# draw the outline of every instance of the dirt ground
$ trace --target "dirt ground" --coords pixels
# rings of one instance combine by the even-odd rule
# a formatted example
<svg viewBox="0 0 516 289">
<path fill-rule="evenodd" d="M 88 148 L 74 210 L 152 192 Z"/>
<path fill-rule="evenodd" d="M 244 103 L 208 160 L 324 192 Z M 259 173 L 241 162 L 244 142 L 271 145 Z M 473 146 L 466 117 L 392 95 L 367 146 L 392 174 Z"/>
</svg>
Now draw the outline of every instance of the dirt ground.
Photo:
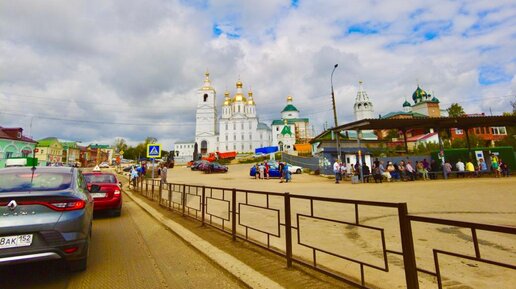
<svg viewBox="0 0 516 289">
<path fill-rule="evenodd" d="M 352 184 L 349 180 L 336 185 L 332 178 L 305 174 L 293 175 L 292 183 L 280 183 L 278 179 L 258 180 L 249 176 L 250 165 L 231 165 L 227 174 L 207 174 L 193 171 L 183 166 L 169 170 L 167 181 L 173 183 L 244 189 L 348 199 L 407 203 L 411 214 L 516 227 L 516 178 L 495 178 L 491 177 L 407 182 Z M 378 231 L 355 227 L 351 231 L 345 224 L 329 221 L 299 218 L 303 230 L 294 239 L 293 254 L 302 258 L 311 259 L 312 250 L 298 244 L 299 240 L 310 246 L 327 248 L 328 252 L 383 267 L 384 260 Z M 439 255 L 439 268 L 443 277 L 443 288 L 508 288 L 516 283 L 516 276 L 513 270 L 461 258 Z M 432 248 L 474 256 L 470 230 L 454 227 L 413 223 L 413 233 L 418 267 L 435 272 Z M 360 224 L 384 229 L 387 250 L 400 251 L 399 236 L 399 226 L 396 215 L 392 210 L 373 207 L 360 207 Z M 516 265 L 516 236 L 478 232 L 482 258 Z M 401 257 L 388 253 L 389 273 L 365 267 L 366 282 L 369 286 L 381 288 L 403 288 L 404 281 Z M 350 206 L 321 203 L 313 205 L 317 216 L 339 221 L 353 223 L 353 210 Z M 318 254 L 316 262 L 352 278 L 360 278 L 360 271 L 356 264 L 325 254 Z M 264 210 L 247 213 L 245 222 L 252 223 L 264 231 L 274 231 L 275 219 L 268 224 L 268 219 L 273 219 Z M 419 273 L 421 288 L 436 288 L 436 279 L 428 274 Z M 306 204 L 293 202 L 293 214 L 306 212 Z M 272 206 L 276 201 L 281 208 L 281 200 L 271 200 Z M 277 247 L 282 248 L 284 243 L 278 239 Z"/>
</svg>

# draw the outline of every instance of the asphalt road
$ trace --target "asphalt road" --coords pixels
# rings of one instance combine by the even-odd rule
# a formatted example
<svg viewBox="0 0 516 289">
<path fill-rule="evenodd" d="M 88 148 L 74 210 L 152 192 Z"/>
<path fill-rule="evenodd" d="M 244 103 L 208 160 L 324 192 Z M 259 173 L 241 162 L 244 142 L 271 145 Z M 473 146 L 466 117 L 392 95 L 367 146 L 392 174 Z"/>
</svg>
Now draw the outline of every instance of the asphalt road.
<svg viewBox="0 0 516 289">
<path fill-rule="evenodd" d="M 36 288 L 40 289 L 53 288 L 175 288 L 242 288 L 241 284 L 231 276 L 184 243 L 180 239 L 143 211 L 133 202 L 128 198 L 124 198 L 124 205 L 121 218 L 113 218 L 105 214 L 96 215 L 93 226 L 93 231 L 88 268 L 85 272 L 77 273 L 67 273 L 61 262 L 44 262 L 18 265 L 9 267 L 0 267 L 0 289 L 9 288 Z"/>
</svg>

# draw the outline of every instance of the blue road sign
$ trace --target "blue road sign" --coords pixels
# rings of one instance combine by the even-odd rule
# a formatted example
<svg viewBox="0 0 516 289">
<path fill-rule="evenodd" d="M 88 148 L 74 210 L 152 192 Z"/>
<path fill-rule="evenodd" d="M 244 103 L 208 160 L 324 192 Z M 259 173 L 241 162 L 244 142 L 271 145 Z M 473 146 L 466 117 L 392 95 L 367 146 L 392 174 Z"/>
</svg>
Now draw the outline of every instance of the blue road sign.
<svg viewBox="0 0 516 289">
<path fill-rule="evenodd" d="M 150 158 L 160 158 L 161 156 L 161 145 L 159 144 L 148 144 L 147 147 L 147 157 Z"/>
</svg>

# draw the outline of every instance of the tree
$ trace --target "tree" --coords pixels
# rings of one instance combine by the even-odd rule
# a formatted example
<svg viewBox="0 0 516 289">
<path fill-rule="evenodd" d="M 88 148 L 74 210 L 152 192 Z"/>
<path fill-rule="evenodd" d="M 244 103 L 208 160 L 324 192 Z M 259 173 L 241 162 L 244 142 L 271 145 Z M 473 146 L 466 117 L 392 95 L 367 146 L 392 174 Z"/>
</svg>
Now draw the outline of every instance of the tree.
<svg viewBox="0 0 516 289">
<path fill-rule="evenodd" d="M 116 138 L 118 139 L 115 139 L 114 147 L 115 147 L 117 152 L 125 151 L 124 152 L 128 149 L 128 146 L 125 139 L 121 138 Z"/>
<path fill-rule="evenodd" d="M 452 103 L 450 107 L 447 110 L 449 117 L 457 117 L 465 115 L 465 112 L 462 106 L 457 103 Z"/>
</svg>

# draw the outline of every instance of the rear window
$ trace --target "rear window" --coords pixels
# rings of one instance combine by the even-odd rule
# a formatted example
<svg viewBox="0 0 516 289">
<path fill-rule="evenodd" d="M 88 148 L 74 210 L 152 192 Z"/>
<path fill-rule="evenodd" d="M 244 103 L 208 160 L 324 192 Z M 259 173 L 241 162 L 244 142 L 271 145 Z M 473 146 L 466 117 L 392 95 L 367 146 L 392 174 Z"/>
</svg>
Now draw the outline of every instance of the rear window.
<svg viewBox="0 0 516 289">
<path fill-rule="evenodd" d="M 21 172 L 0 172 L 0 193 L 7 192 L 32 191 L 46 191 L 63 190 L 71 187 L 72 176 L 68 173 L 46 172 L 37 172 L 33 173 L 30 171 L 25 171 Z"/>
<path fill-rule="evenodd" d="M 85 174 L 84 177 L 87 183 L 116 183 L 116 179 L 114 175 L 101 175 L 89 174 Z"/>
</svg>

